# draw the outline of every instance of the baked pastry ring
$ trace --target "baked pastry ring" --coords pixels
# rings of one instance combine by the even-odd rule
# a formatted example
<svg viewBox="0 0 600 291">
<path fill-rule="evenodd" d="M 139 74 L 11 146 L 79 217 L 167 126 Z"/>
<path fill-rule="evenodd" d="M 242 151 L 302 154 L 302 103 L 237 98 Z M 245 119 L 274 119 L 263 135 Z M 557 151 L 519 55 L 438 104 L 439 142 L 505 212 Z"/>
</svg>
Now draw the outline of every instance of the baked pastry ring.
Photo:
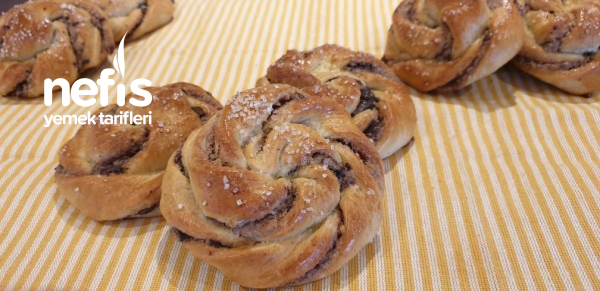
<svg viewBox="0 0 600 291">
<path fill-rule="evenodd" d="M 326 45 L 304 52 L 290 50 L 272 65 L 268 69 L 266 77 L 260 79 L 257 85 L 263 85 L 271 83 L 278 83 L 291 85 L 302 89 L 312 95 L 316 95 L 325 98 L 333 98 L 343 105 L 347 111 L 351 113 L 356 125 L 374 142 L 382 158 L 386 158 L 408 143 L 413 137 L 416 127 L 416 115 L 414 105 L 406 89 L 385 64 L 370 54 L 354 51 L 335 45 Z"/>
<path fill-rule="evenodd" d="M 261 288 L 305 283 L 320 279 L 336 271 L 370 241 L 378 231 L 380 223 L 383 174 L 382 162 L 373 144 L 354 125 L 350 116 L 338 102 L 309 95 L 288 85 L 269 85 L 242 92 L 232 98 L 220 113 L 192 133 L 182 147 L 170 160 L 165 173 L 162 189 L 161 211 L 183 245 L 197 257 L 216 267 L 227 277 L 243 286 Z"/>
<path fill-rule="evenodd" d="M 524 30 L 523 22 L 512 0 L 404 0 L 394 12 L 383 59 L 400 79 L 420 91 L 425 92 L 434 90 L 444 92 L 457 90 L 491 74 L 508 62 L 517 54 L 522 45 Z"/>
<path fill-rule="evenodd" d="M 541 80 L 573 94 L 580 95 L 588 94 L 600 90 L 600 2 L 595 0 L 573 0 L 569 1 L 551 0 L 542 1 L 538 0 L 522 0 L 519 5 L 527 27 L 524 44 L 519 54 L 512 63 L 517 67 Z"/>
<path fill-rule="evenodd" d="M 134 107 L 127 102 L 125 106 L 109 105 L 98 110 L 93 114 L 115 115 L 121 112 L 130 111 L 137 115 L 152 115 L 152 124 L 130 125 L 83 125 L 72 139 L 65 144 L 59 155 L 59 165 L 56 169 L 55 177 L 59 192 L 72 204 L 88 217 L 98 221 L 113 220 L 134 217 L 147 217 L 160 215 L 158 207 L 163 172 L 171 155 L 185 140 L 189 134 L 222 108 L 220 103 L 201 88 L 188 83 L 177 83 L 162 87 L 145 88 L 154 96 L 151 104 L 145 107 Z M 130 94 L 128 100 L 136 95 Z"/>
<path fill-rule="evenodd" d="M 64 1 L 60 3 L 53 1 L 34 1 L 15 6 L 0 18 L 0 95 L 4 96 L 25 97 L 38 97 L 44 93 L 44 82 L 46 78 L 54 79 L 63 78 L 72 83 L 84 71 L 101 65 L 114 50 L 114 45 L 112 32 L 106 21 L 106 16 L 97 6 L 83 1 Z"/>
<path fill-rule="evenodd" d="M 115 42 L 119 42 L 127 32 L 127 40 L 133 40 L 138 39 L 147 34 L 167 24 L 172 21 L 175 8 L 174 0 L 89 0 L 102 8 L 107 14 L 113 33 Z"/>
</svg>

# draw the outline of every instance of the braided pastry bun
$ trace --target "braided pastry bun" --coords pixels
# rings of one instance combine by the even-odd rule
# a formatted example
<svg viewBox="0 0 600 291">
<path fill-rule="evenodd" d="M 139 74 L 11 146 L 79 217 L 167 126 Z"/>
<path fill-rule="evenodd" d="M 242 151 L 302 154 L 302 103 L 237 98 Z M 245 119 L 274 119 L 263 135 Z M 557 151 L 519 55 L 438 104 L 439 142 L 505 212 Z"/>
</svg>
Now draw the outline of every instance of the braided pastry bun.
<svg viewBox="0 0 600 291">
<path fill-rule="evenodd" d="M 70 82 L 75 81 L 81 72 L 101 65 L 114 48 L 112 32 L 107 24 L 105 14 L 95 5 L 82 1 L 64 1 L 60 3 L 53 1 L 37 1 L 15 6 L 0 18 L 0 95 L 4 96 L 27 97 L 38 97 L 44 93 L 44 80 L 48 78 L 52 79 L 63 78 Z"/>
<path fill-rule="evenodd" d="M 386 158 L 408 143 L 413 137 L 416 127 L 416 115 L 414 105 L 406 89 L 385 64 L 370 54 L 354 51 L 335 45 L 325 45 L 306 52 L 300 52 L 296 50 L 290 50 L 272 65 L 268 69 L 266 77 L 259 79 L 257 86 L 272 83 L 288 84 L 302 89 L 307 93 L 325 98 L 331 97 L 340 103 L 350 112 L 357 127 L 373 140 L 382 158 Z"/>
<path fill-rule="evenodd" d="M 491 74 L 512 59 L 521 48 L 524 31 L 523 23 L 518 11 L 511 0 L 404 0 L 393 13 L 393 22 L 389 30 L 386 48 L 383 59 L 400 79 L 422 92 L 436 90 L 441 92 L 454 91 L 465 87 L 474 82 Z"/>
<path fill-rule="evenodd" d="M 65 144 L 59 155 L 59 165 L 56 169 L 55 178 L 60 193 L 72 204 L 87 216 L 98 221 L 112 220 L 124 218 L 156 216 L 160 214 L 158 207 L 163 172 L 171 155 L 195 128 L 200 126 L 222 108 L 219 102 L 201 88 L 188 83 L 177 83 L 162 87 L 146 88 L 153 96 L 153 102 L 145 107 L 133 107 L 127 102 L 125 106 L 110 105 L 95 112 L 93 116 L 122 114 L 120 112 L 130 111 L 138 115 L 152 114 L 152 124 L 100 125 L 83 125 L 72 139 Z M 127 100 L 136 95 L 129 94 Z"/>
<path fill-rule="evenodd" d="M 184 246 L 196 256 L 219 269 L 224 275 L 243 286 L 261 288 L 305 283 L 325 277 L 339 269 L 373 238 L 379 229 L 381 212 L 380 206 L 383 178 L 382 162 L 373 144 L 354 125 L 349 114 L 335 101 L 312 96 L 288 85 L 268 85 L 243 92 L 233 97 L 220 113 L 192 133 L 181 149 L 174 154 L 166 169 L 162 189 L 161 211 Z"/>
<path fill-rule="evenodd" d="M 568 1 L 552 0 L 526 0 L 520 2 L 520 9 L 524 17 L 527 28 L 524 44 L 518 56 L 514 59 L 513 64 L 517 67 L 541 80 L 573 94 L 582 95 L 591 93 L 600 89 L 600 1 L 594 0 L 572 0 Z"/>
<path fill-rule="evenodd" d="M 108 16 L 109 22 L 113 32 L 115 42 L 119 42 L 127 32 L 127 40 L 133 40 L 138 39 L 147 34 L 167 24 L 172 21 L 175 8 L 174 0 L 87 0 L 96 4 L 104 10 Z"/>
</svg>

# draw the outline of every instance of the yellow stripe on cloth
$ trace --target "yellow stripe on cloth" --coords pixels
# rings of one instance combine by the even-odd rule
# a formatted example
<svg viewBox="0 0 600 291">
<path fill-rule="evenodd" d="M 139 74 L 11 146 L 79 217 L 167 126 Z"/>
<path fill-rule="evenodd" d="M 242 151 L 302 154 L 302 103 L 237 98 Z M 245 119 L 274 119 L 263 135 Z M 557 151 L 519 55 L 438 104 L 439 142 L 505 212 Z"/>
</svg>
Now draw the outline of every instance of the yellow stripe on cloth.
<svg viewBox="0 0 600 291">
<path fill-rule="evenodd" d="M 323 280 L 292 289 L 301 290 L 355 290 L 430 289 L 447 290 L 600 289 L 600 93 L 587 98 L 569 96 L 520 72 L 508 67 L 462 91 L 444 96 L 434 96 L 411 91 L 418 114 L 418 130 L 413 143 L 385 161 L 386 189 L 381 232 L 374 241 L 338 272 Z M 232 290 L 241 288 L 210 266 L 192 257 L 174 238 L 162 217 L 102 223 L 90 221 L 58 194 L 52 177 L 61 145 L 76 132 L 77 125 L 43 127 L 43 116 L 53 114 L 85 114 L 89 110 L 75 105 L 64 107 L 58 102 L 47 108 L 41 99 L 29 100 L 0 99 L 0 289 L 81 290 L 92 289 L 113 290 L 181 289 Z M 334 43 L 381 56 L 396 0 L 302 0 L 280 1 L 262 0 L 228 1 L 178 0 L 174 22 L 143 39 L 126 45 L 127 74 L 115 81 L 126 84 L 137 78 L 146 78 L 159 85 L 182 81 L 198 84 L 224 102 L 237 91 L 252 87 L 268 66 L 288 49 L 309 49 L 327 43 Z M 97 71 L 85 75 L 93 80 L 99 78 Z M 116 96 L 116 89 L 112 87 L 109 96 Z"/>
</svg>

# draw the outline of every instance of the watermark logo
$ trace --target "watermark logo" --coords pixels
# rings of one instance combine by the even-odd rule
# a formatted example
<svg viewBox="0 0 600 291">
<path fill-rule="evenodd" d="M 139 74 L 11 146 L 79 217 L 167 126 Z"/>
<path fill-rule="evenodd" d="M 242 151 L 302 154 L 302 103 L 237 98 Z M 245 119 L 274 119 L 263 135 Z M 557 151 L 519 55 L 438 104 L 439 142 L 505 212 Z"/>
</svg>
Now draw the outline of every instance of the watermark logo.
<svg viewBox="0 0 600 291">
<path fill-rule="evenodd" d="M 124 41 L 127 34 L 126 33 L 119 45 L 117 52 L 113 60 L 114 69 L 110 68 L 104 69 L 100 74 L 100 78 L 96 82 L 87 78 L 82 78 L 78 80 L 69 88 L 69 82 L 62 78 L 57 79 L 53 81 L 50 79 L 45 79 L 44 84 L 44 104 L 48 106 L 52 105 L 54 87 L 59 86 L 62 90 L 62 105 L 66 106 L 70 105 L 71 100 L 76 104 L 83 107 L 88 107 L 94 105 L 97 101 L 95 97 L 83 100 L 81 96 L 94 96 L 100 93 L 99 102 L 101 106 L 107 106 L 109 101 L 108 94 L 108 87 L 115 85 L 115 81 L 108 78 L 118 72 L 124 79 L 125 73 Z M 122 124 L 152 124 L 151 110 L 147 115 L 136 115 L 130 111 L 120 112 L 112 114 L 105 114 L 101 112 L 97 115 L 93 115 L 89 112 L 85 115 L 44 115 L 44 126 L 48 127 L 52 124 L 98 124 L 102 126 Z M 139 78 L 133 81 L 130 86 L 131 92 L 137 95 L 129 99 L 130 104 L 137 107 L 141 107 L 148 106 L 152 101 L 152 93 L 140 88 L 140 86 L 147 87 L 152 85 L 151 81 Z M 117 106 L 124 106 L 126 98 L 125 85 L 117 84 Z M 90 89 L 81 89 L 85 85 Z"/>
<path fill-rule="evenodd" d="M 53 99 L 53 92 L 55 87 L 58 86 L 62 89 L 62 103 L 64 107 L 70 105 L 71 100 L 76 104 L 83 107 L 87 107 L 95 105 L 97 101 L 96 98 L 82 99 L 81 96 L 93 96 L 100 93 L 100 106 L 107 106 L 109 101 L 108 94 L 108 87 L 115 85 L 115 81 L 108 78 L 118 72 L 123 78 L 125 75 L 125 66 L 124 41 L 127 34 L 126 33 L 119 45 L 118 50 L 113 60 L 114 69 L 110 68 L 104 69 L 100 74 L 100 79 L 95 82 L 87 78 L 81 78 L 74 82 L 69 90 L 69 81 L 61 78 L 55 80 L 45 79 L 44 84 L 44 105 L 51 106 Z M 152 100 L 152 95 L 147 91 L 139 87 L 147 87 L 152 85 L 151 81 L 142 78 L 138 78 L 131 82 L 130 88 L 133 93 L 144 98 L 140 100 L 134 97 L 129 100 L 130 104 L 134 106 L 141 107 L 149 105 Z M 124 84 L 117 84 L 117 104 L 121 106 L 125 105 L 126 92 Z M 81 89 L 85 85 L 90 89 Z"/>
</svg>

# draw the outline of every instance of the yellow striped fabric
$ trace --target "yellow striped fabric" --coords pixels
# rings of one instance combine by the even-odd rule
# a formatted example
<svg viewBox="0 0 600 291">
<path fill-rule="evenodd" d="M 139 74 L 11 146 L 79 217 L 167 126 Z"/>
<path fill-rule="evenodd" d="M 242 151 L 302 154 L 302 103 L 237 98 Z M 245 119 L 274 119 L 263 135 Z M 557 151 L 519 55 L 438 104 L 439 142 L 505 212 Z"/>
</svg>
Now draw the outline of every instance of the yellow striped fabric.
<svg viewBox="0 0 600 291">
<path fill-rule="evenodd" d="M 444 96 L 424 95 L 411 90 L 418 113 L 418 131 L 414 142 L 385 161 L 386 189 L 382 229 L 374 241 L 338 272 L 323 280 L 297 288 L 309 290 L 366 289 L 476 289 L 514 290 L 533 289 L 600 289 L 600 93 L 587 98 L 569 96 L 510 68 L 504 69 L 461 92 Z M 75 133 L 77 125 L 43 127 L 43 116 L 51 114 L 84 114 L 91 109 L 74 106 L 63 107 L 58 101 L 50 107 L 43 106 L 43 100 L 18 100 L 1 98 L 0 108 L 0 289 L 84 290 L 179 289 L 240 289 L 238 285 L 225 278 L 214 268 L 192 257 L 170 234 L 164 220 L 159 218 L 97 223 L 85 217 L 58 194 L 52 176 L 60 146 Z M 207 1 L 203 0 L 178 0 L 175 22 L 145 38 L 127 45 L 125 52 L 127 65 L 126 78 L 117 77 L 116 83 L 128 83 L 137 78 L 148 78 L 157 86 L 184 80 L 200 85 L 224 102 L 238 90 L 249 88 L 264 74 L 268 65 L 290 48 L 309 49 L 325 43 L 334 43 L 381 56 L 392 13 L 399 0 L 246 0 Z M 100 75 L 97 70 L 86 76 L 94 80 Z M 117 96 L 113 87 L 110 96 Z"/>
</svg>

